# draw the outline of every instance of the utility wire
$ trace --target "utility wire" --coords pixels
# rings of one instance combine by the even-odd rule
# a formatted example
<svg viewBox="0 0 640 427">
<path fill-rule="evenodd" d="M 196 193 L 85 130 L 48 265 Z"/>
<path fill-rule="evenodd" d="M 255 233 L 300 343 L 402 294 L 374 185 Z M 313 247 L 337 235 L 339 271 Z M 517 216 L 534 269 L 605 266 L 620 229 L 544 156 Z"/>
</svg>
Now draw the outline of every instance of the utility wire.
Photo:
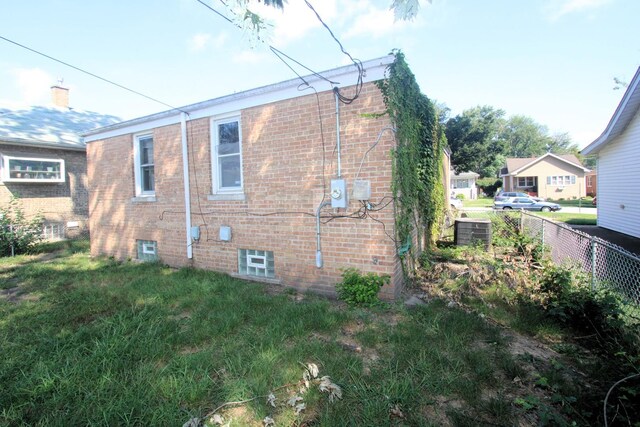
<svg viewBox="0 0 640 427">
<path fill-rule="evenodd" d="M 268 46 L 272 53 L 279 59 L 306 84 L 310 84 L 298 73 L 282 58 L 283 56 L 305 69 L 309 71 L 313 75 L 335 86 L 340 83 L 328 79 L 317 72 L 306 66 L 283 52 L 272 45 L 269 44 L 257 35 L 257 39 Z M 217 10 L 201 0 L 195 0 L 199 3 L 225 20 L 238 28 L 242 29 L 241 26 Z M 228 6 L 225 2 L 221 0 L 223 5 Z"/>
<path fill-rule="evenodd" d="M 189 114 L 187 112 L 157 99 L 127 87 L 108 79 L 61 60 L 39 51 L 7 38 L 0 35 L 0 39 L 32 52 L 49 59 L 88 75 L 125 90 L 145 98 L 152 101 L 168 107 L 173 110 L 177 110 Z"/>
</svg>

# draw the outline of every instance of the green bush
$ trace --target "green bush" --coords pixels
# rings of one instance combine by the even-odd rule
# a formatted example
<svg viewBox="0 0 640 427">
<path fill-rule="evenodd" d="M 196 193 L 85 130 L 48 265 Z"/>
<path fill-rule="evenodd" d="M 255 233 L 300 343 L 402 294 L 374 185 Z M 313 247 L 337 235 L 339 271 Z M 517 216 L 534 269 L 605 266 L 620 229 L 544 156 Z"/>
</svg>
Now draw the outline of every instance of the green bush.
<svg viewBox="0 0 640 427">
<path fill-rule="evenodd" d="M 32 252 L 37 244 L 41 242 L 42 238 L 42 228 L 43 222 L 41 217 L 37 216 L 30 220 L 26 219 L 20 202 L 17 197 L 13 197 L 7 206 L 0 208 L 0 256 L 11 256 L 12 254 L 22 254 Z"/>
<path fill-rule="evenodd" d="M 603 333 L 618 332 L 623 326 L 621 305 L 619 298 L 611 292 L 604 289 L 598 290 L 592 290 L 585 280 L 569 268 L 550 264 L 544 268 L 540 283 L 540 297 L 547 314 L 559 321 L 579 331 Z"/>
<path fill-rule="evenodd" d="M 465 198 L 464 194 L 457 194 L 455 197 L 460 200 L 464 200 Z"/>
<path fill-rule="evenodd" d="M 390 276 L 386 275 L 380 275 L 372 273 L 361 274 L 360 271 L 354 268 L 349 268 L 344 270 L 342 276 L 343 280 L 336 285 L 339 298 L 351 306 L 362 306 L 369 307 L 377 305 L 380 301 L 377 294 L 384 284 L 389 283 Z"/>
<path fill-rule="evenodd" d="M 477 185 L 478 185 L 487 197 L 493 197 L 498 189 L 502 187 L 503 183 L 502 180 L 494 178 L 481 178 L 476 181 Z"/>
</svg>

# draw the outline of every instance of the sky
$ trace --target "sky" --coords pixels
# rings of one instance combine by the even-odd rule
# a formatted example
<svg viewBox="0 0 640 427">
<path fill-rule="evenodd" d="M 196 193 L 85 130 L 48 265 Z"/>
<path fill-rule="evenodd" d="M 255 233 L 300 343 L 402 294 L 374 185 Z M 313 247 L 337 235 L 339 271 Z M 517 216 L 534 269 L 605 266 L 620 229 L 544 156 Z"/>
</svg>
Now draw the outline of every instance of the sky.
<svg viewBox="0 0 640 427">
<path fill-rule="evenodd" d="M 430 98 L 449 107 L 453 116 L 480 104 L 503 109 L 507 115 L 525 115 L 548 127 L 550 133 L 568 133 L 579 147 L 585 147 L 603 132 L 624 92 L 614 89 L 614 77 L 629 82 L 640 64 L 640 0 L 441 0 L 423 1 L 415 20 L 395 22 L 389 7 L 393 0 L 309 0 L 352 56 L 363 61 L 387 55 L 393 49 L 401 49 L 422 90 Z M 243 32 L 193 0 L 123 0 L 101 1 L 58 0 L 23 0 L 4 3 L 0 10 L 0 35 L 174 106 L 182 106 L 294 78 L 295 74 L 249 33 Z M 50 103 L 50 87 L 63 78 L 63 85 L 70 88 L 70 107 L 132 119 L 169 108 L 47 59 L 0 39 L 0 107 L 18 108 Z M 286 0 L 284 11 L 255 6 L 274 26 L 267 32 L 270 44 L 317 72 L 348 64 L 348 60 L 303 0 Z M 202 0 L 223 13 L 221 0 Z"/>
</svg>

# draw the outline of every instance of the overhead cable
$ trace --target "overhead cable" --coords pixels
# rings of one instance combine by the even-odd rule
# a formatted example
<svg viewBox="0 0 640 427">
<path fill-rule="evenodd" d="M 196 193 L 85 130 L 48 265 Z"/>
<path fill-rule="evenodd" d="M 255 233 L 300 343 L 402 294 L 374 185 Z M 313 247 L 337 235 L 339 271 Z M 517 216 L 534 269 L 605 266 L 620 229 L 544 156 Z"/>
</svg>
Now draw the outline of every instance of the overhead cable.
<svg viewBox="0 0 640 427">
<path fill-rule="evenodd" d="M 188 112 L 152 97 L 103 77 L 61 60 L 37 50 L 29 47 L 0 35 L 0 39 L 4 40 L 10 43 L 27 50 L 49 59 L 88 75 L 125 90 L 145 98 L 152 101 L 168 107 L 173 110 L 177 110 L 189 114 Z"/>
</svg>

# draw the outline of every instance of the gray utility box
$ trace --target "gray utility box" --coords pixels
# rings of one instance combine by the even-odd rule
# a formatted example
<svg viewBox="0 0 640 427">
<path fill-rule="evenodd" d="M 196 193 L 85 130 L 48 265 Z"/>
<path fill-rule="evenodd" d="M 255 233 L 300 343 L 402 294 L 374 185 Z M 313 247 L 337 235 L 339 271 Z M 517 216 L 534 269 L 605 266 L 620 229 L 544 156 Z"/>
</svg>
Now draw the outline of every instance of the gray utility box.
<svg viewBox="0 0 640 427">
<path fill-rule="evenodd" d="M 471 245 L 480 242 L 488 249 L 491 243 L 491 221 L 488 219 L 466 218 L 455 219 L 454 237 L 456 246 Z"/>
</svg>

